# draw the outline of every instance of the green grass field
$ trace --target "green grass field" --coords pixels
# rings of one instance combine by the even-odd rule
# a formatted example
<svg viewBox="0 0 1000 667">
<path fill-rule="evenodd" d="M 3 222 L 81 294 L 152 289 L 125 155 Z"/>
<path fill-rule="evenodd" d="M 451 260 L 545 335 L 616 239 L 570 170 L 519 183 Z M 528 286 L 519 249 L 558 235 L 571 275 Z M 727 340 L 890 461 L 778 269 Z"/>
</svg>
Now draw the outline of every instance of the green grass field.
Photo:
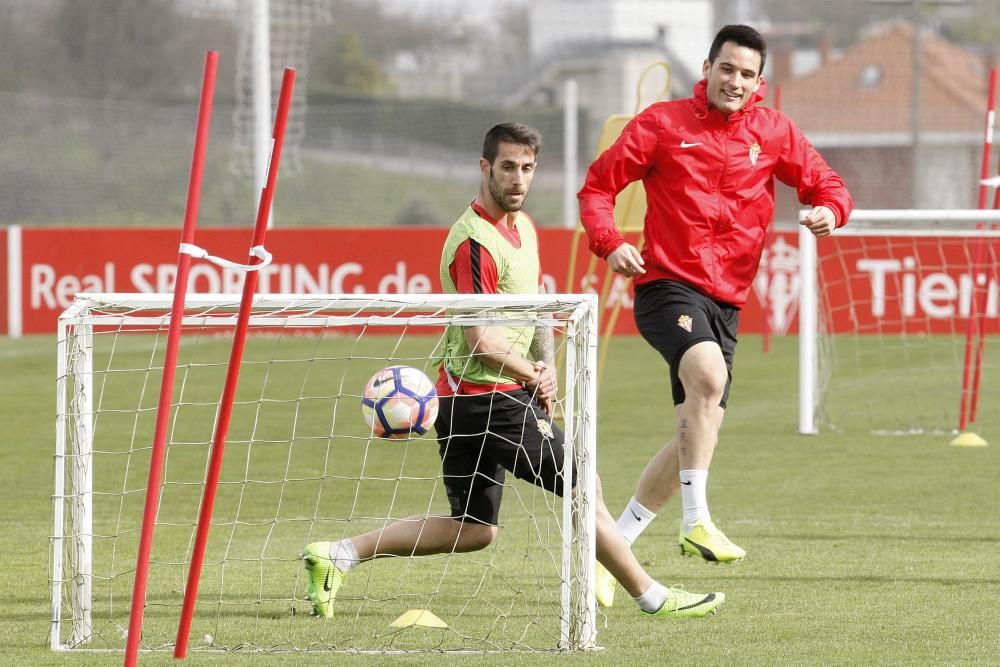
<svg viewBox="0 0 1000 667">
<path fill-rule="evenodd" d="M 599 616 L 601 653 L 572 655 L 528 654 L 473 656 L 410 655 L 390 659 L 405 664 L 551 664 L 567 662 L 644 665 L 671 663 L 722 665 L 935 664 L 991 664 L 1000 656 L 1000 566 L 995 555 L 1000 544 L 1000 513 L 996 510 L 1000 463 L 1000 420 L 994 395 L 984 394 L 978 432 L 993 443 L 985 448 L 950 448 L 944 436 L 879 437 L 841 423 L 839 432 L 810 437 L 797 436 L 796 351 L 794 338 L 777 338 L 769 355 L 762 354 L 759 338 L 744 335 L 737 360 L 736 381 L 709 485 L 713 518 L 749 553 L 745 563 L 716 567 L 678 555 L 675 544 L 680 502 L 673 500 L 634 547 L 642 562 L 658 580 L 696 590 L 725 590 L 728 600 L 715 618 L 667 622 L 643 618 L 627 599 Z M 3 459 L 1 567 L 5 592 L 3 663 L 28 665 L 120 665 L 122 653 L 62 655 L 49 652 L 49 537 L 52 527 L 55 344 L 52 336 L 0 341 L 6 371 L 0 383 L 7 422 Z M 628 502 L 638 472 L 674 426 L 664 364 L 641 340 L 615 340 L 599 401 L 599 467 L 609 508 L 616 513 Z M 267 517 L 300 497 L 315 502 L 320 481 L 304 479 L 281 502 L 262 485 L 242 499 L 231 498 L 241 485 L 223 486 L 215 518 L 230 521 L 239 502 L 241 524 L 228 526 L 210 545 L 202 593 L 270 590 L 239 569 L 231 576 L 212 564 L 224 550 L 230 557 L 264 559 L 260 570 L 281 589 L 303 584 L 294 559 L 311 526 L 287 521 L 268 538 Z M 391 587 L 402 572 L 423 591 L 444 567 L 455 568 L 447 585 L 461 591 L 478 582 L 483 561 L 500 586 L 506 578 L 532 580 L 531 561 L 509 564 L 509 556 L 526 552 L 522 543 L 514 551 L 481 552 L 479 560 L 437 559 L 413 566 L 386 560 L 375 586 Z M 308 640 L 318 622 L 303 615 L 259 611 L 268 606 L 250 603 L 221 609 L 199 606 L 199 612 L 222 620 L 215 627 L 251 639 L 280 624 L 285 636 Z M 238 444 L 249 428 L 235 418 L 223 479 L 257 478 L 259 471 L 281 466 L 294 473 L 309 466 L 261 447 L 252 458 Z M 169 632 L 176 622 L 176 589 L 183 583 L 183 567 L 167 564 L 155 571 L 146 616 L 148 632 Z M 340 664 L 368 658 L 327 654 L 223 655 L 194 651 L 188 664 Z M 179 447 L 170 466 L 177 482 L 164 502 L 190 513 L 197 504 L 196 483 L 205 461 Z M 356 507 L 384 504 L 390 496 L 393 515 L 421 512 L 427 507 L 427 486 L 396 493 L 391 486 L 363 491 Z M 404 460 L 384 464 L 413 476 L 432 475 L 438 464 L 435 449 L 409 446 Z M 896 392 L 876 375 L 868 385 L 853 378 L 850 400 L 870 408 Z M 190 530 L 160 527 L 160 560 L 171 561 L 171 549 L 185 549 Z M 544 494 L 508 493 L 505 500 L 514 524 L 532 503 L 545 502 Z M 155 377 L 138 382 L 130 392 L 131 406 L 155 404 Z M 134 539 L 121 541 L 114 567 L 124 580 L 134 564 Z M 143 487 L 146 473 L 139 455 L 128 470 L 127 488 Z M 221 386 L 217 366 L 206 366 L 201 389 L 209 395 Z M 920 413 L 953 396 L 939 389 L 911 407 Z M 142 656 L 141 664 L 171 664 L 167 651 Z M 207 409 L 206 426 L 189 434 L 192 443 L 204 439 L 212 418 Z M 128 425 L 109 423 L 100 427 L 127 438 Z M 98 520 L 113 523 L 118 512 L 98 507 Z M 117 589 L 115 604 L 127 609 L 128 590 Z M 455 611 L 446 604 L 433 610 L 452 622 Z M 129 494 L 128 502 L 140 507 L 142 494 Z M 192 636 L 192 650 L 200 645 L 200 631 Z M 524 534 L 539 528 L 528 522 Z"/>
</svg>

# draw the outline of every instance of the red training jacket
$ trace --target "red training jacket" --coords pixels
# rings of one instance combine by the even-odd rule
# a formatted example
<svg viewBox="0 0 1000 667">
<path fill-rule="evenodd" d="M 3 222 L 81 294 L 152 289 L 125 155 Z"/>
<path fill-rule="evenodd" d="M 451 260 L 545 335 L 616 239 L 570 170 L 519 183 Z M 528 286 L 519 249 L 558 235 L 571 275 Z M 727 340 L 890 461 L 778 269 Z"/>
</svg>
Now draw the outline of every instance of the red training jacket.
<svg viewBox="0 0 1000 667">
<path fill-rule="evenodd" d="M 767 230 L 774 213 L 774 177 L 797 189 L 799 201 L 810 206 L 824 205 L 833 210 L 838 228 L 846 222 L 854 204 L 843 182 L 787 116 L 777 110 L 755 106 L 766 94 L 764 82 L 742 110 L 727 116 L 707 103 L 706 80 L 695 85 L 693 97 L 653 104 L 627 123 L 617 141 L 595 160 L 578 195 L 581 219 L 593 252 L 604 259 L 625 241 L 614 223 L 615 196 L 631 182 L 642 179 L 647 199 L 643 251 L 646 273 L 633 279 L 636 285 L 662 279 L 678 280 L 694 287 L 716 300 L 742 308 L 758 269 Z"/>
</svg>

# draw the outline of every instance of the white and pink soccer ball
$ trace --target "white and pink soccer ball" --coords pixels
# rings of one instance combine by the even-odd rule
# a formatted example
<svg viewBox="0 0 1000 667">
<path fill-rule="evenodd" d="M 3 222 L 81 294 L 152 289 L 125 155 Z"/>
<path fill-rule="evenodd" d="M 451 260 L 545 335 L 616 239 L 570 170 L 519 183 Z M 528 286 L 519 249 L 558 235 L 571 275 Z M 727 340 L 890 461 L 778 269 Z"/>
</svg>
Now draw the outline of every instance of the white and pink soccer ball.
<svg viewBox="0 0 1000 667">
<path fill-rule="evenodd" d="M 365 387 L 362 399 L 362 412 L 373 436 L 391 439 L 404 439 L 411 434 L 424 435 L 434 423 L 438 412 L 438 399 L 433 382 L 418 369 L 406 366 L 392 366 L 375 373 Z"/>
</svg>

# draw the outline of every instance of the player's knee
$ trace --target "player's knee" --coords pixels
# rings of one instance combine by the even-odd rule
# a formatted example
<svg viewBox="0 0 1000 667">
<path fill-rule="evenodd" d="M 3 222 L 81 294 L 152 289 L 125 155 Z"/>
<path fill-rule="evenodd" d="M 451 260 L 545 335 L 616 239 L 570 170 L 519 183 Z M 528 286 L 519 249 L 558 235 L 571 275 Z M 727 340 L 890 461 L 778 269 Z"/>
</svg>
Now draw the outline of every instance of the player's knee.
<svg viewBox="0 0 1000 667">
<path fill-rule="evenodd" d="M 709 354 L 710 347 L 700 348 L 692 348 L 692 354 L 683 356 L 679 371 L 679 375 L 685 394 L 685 403 L 696 406 L 716 407 L 721 400 L 729 380 L 729 373 L 721 354 Z M 694 350 L 700 350 L 701 354 L 694 354 Z"/>
<path fill-rule="evenodd" d="M 477 524 L 465 522 L 462 528 L 458 546 L 460 551 L 476 551 L 484 549 L 491 545 L 498 534 L 498 530 L 496 526 L 484 524 Z"/>
<path fill-rule="evenodd" d="M 685 385 L 686 402 L 695 405 L 701 405 L 707 408 L 714 408 L 718 406 L 724 393 L 729 378 L 724 368 L 721 372 L 705 368 L 705 372 L 692 376 Z"/>
</svg>

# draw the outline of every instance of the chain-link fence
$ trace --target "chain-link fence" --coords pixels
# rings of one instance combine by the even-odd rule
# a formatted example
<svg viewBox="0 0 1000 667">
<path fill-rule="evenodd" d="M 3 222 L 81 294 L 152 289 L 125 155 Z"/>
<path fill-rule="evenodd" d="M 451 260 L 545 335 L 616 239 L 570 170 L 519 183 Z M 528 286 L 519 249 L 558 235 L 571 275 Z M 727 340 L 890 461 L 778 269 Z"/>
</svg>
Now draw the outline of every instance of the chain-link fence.
<svg viewBox="0 0 1000 667">
<path fill-rule="evenodd" d="M 183 214 L 204 53 L 209 49 L 220 51 L 220 68 L 201 212 L 202 225 L 251 224 L 255 210 L 250 67 L 254 42 L 254 7 L 267 5 L 274 90 L 283 65 L 298 69 L 295 103 L 275 200 L 275 221 L 278 226 L 449 224 L 477 190 L 480 141 L 488 126 L 511 119 L 539 126 L 544 136 L 539 171 L 527 208 L 542 226 L 563 225 L 565 190 L 579 183 L 597 145 L 602 122 L 611 114 L 632 112 L 661 94 L 674 98 L 689 94 L 716 29 L 726 23 L 746 21 L 760 28 L 769 40 L 767 105 L 779 105 L 801 126 L 850 186 L 860 208 L 975 207 L 984 133 L 987 73 L 998 54 L 993 38 L 1000 26 L 1000 4 L 990 0 L 959 2 L 852 0 L 837 3 L 782 0 L 615 0 L 455 1 L 274 0 L 0 0 L 0 47 L 6 66 L 0 81 L 6 112 L 0 116 L 2 223 L 33 225 L 178 225 Z M 671 77 L 636 88 L 641 71 L 659 59 L 671 64 Z M 566 137 L 566 93 L 575 81 L 577 134 Z M 799 205 L 787 187 L 780 192 L 779 221 L 790 221 Z M 576 146 L 577 165 L 564 165 L 566 141 Z"/>
</svg>

